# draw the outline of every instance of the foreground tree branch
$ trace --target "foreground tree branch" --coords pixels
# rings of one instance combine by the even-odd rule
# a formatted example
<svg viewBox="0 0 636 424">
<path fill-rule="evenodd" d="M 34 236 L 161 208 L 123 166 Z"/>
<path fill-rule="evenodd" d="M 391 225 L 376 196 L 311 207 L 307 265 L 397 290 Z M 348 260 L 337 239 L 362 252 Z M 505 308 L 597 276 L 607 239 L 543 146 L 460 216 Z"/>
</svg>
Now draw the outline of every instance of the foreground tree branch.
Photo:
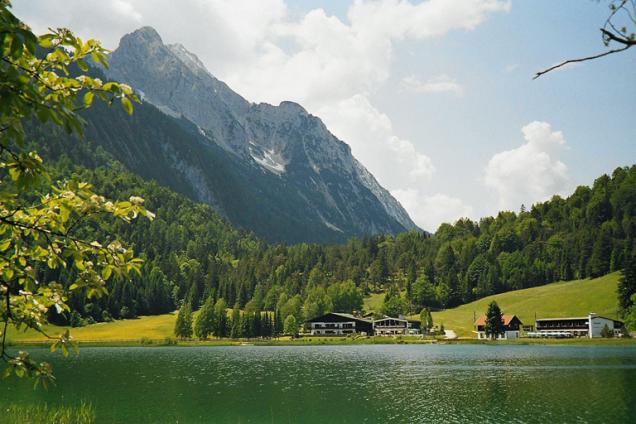
<svg viewBox="0 0 636 424">
<path fill-rule="evenodd" d="M 125 201 L 111 201 L 93 192 L 91 184 L 72 180 L 52 183 L 42 159 L 36 151 L 25 151 L 25 131 L 22 124 L 59 126 L 70 132 L 81 133 L 81 120 L 76 112 L 90 107 L 95 96 L 109 105 L 118 99 L 126 112 L 133 113 L 132 102 L 139 101 L 129 86 L 115 82 L 103 82 L 86 74 L 77 76 L 69 70 L 88 71 L 87 59 L 106 66 L 106 52 L 96 40 L 83 41 L 66 29 L 53 30 L 39 37 L 11 13 L 9 0 L 0 0 L 0 141 L 0 323 L 0 358 L 6 365 L 1 376 L 31 377 L 44 385 L 53 379 L 52 369 L 47 363 L 35 362 L 25 350 L 14 353 L 7 350 L 7 331 L 31 329 L 56 340 L 50 350 L 60 349 L 65 356 L 75 347 L 68 331 L 54 338 L 43 330 L 50 309 L 61 315 L 71 310 L 67 302 L 70 292 L 79 291 L 89 299 L 107 294 L 106 283 L 113 275 L 127 277 L 133 272 L 139 273 L 142 261 L 116 240 L 104 245 L 96 240 L 87 240 L 72 233 L 90 218 L 107 215 L 129 223 L 140 215 L 152 219 L 154 215 L 143 207 L 143 199 L 134 195 Z M 42 271 L 73 267 L 73 277 L 66 276 L 62 284 L 55 281 L 40 281 Z"/>
<path fill-rule="evenodd" d="M 617 53 L 624 52 L 636 44 L 636 33 L 628 30 L 626 26 L 618 27 L 615 19 L 624 18 L 636 27 L 636 3 L 632 0 L 612 0 L 609 5 L 610 13 L 605 22 L 603 28 L 600 29 L 602 36 L 602 40 L 605 46 L 609 46 L 611 42 L 618 43 L 621 47 L 616 48 L 593 55 L 579 58 L 566 60 L 536 73 L 532 79 L 536 79 L 545 74 L 570 64 L 594 60 Z M 630 12 L 630 5 L 632 9 Z"/>
<path fill-rule="evenodd" d="M 533 79 L 536 79 L 545 74 L 569 64 L 587 61 L 596 59 L 616 53 L 624 51 L 633 46 L 631 45 L 627 45 L 617 49 L 610 50 L 599 54 L 580 58 L 566 60 L 560 63 L 538 72 L 534 75 Z"/>
</svg>

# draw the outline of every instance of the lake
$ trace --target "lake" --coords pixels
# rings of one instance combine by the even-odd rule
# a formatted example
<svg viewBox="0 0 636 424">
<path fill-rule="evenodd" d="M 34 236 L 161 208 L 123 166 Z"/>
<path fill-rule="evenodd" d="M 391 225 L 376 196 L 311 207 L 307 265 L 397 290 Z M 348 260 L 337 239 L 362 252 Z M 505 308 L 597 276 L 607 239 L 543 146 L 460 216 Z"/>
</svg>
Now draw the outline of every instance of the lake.
<svg viewBox="0 0 636 424">
<path fill-rule="evenodd" d="M 47 391 L 33 390 L 31 382 L 16 379 L 0 380 L 0 404 L 45 402 L 68 405 L 90 400 L 96 410 L 98 422 L 109 423 L 457 423 L 481 422 L 502 423 L 621 423 L 636 422 L 636 347 L 587 346 L 455 345 L 361 345 L 355 346 L 259 347 L 218 347 L 82 348 L 81 355 L 66 359 L 34 348 L 35 356 L 51 360 L 59 382 Z"/>
</svg>

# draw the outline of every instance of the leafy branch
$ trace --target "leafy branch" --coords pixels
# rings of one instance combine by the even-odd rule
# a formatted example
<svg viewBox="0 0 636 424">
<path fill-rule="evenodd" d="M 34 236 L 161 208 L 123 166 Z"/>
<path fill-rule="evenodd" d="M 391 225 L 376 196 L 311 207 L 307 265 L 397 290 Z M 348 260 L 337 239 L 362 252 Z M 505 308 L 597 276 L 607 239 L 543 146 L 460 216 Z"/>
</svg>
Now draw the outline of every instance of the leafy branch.
<svg viewBox="0 0 636 424">
<path fill-rule="evenodd" d="M 7 349 L 7 334 L 11 326 L 17 330 L 32 329 L 55 341 L 50 350 L 61 350 L 64 355 L 76 348 L 68 331 L 56 337 L 45 333 L 43 326 L 52 307 L 58 314 L 71 311 L 67 303 L 69 292 L 82 290 L 88 298 L 99 297 L 107 293 L 105 282 L 115 275 L 123 277 L 140 272 L 142 260 L 134 257 L 134 252 L 115 240 L 103 246 L 98 240 L 87 240 L 74 234 L 89 218 L 98 220 L 102 216 L 111 216 L 126 222 L 132 222 L 140 216 L 153 219 L 154 215 L 143 207 L 143 198 L 132 196 L 127 201 L 111 201 L 93 192 L 91 184 L 70 180 L 52 184 L 42 159 L 36 151 L 23 151 L 25 137 L 24 122 L 64 127 L 69 133 L 82 133 L 82 121 L 77 112 L 90 107 L 95 97 L 111 106 L 117 99 L 128 114 L 133 113 L 133 102 L 140 102 L 130 86 L 113 81 L 105 82 L 71 70 L 89 71 L 88 60 L 107 67 L 106 52 L 96 40 L 83 41 L 66 28 L 50 29 L 48 33 L 38 37 L 11 13 L 9 0 L 0 0 L 0 155 L 0 318 L 3 322 L 0 341 L 0 359 L 8 365 L 2 374 L 33 377 L 36 384 L 53 380 L 51 365 L 34 361 L 25 350 L 11 355 Z M 75 267 L 74 281 L 42 283 L 37 277 L 44 269 Z"/>
</svg>

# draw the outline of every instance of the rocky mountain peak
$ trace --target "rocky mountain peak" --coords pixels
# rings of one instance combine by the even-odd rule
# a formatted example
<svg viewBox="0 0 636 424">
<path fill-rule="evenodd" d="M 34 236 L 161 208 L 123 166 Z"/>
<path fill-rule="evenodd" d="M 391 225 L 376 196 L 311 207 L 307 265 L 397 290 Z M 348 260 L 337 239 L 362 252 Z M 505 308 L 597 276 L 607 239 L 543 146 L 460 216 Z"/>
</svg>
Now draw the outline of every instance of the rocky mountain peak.
<svg viewBox="0 0 636 424">
<path fill-rule="evenodd" d="M 163 46 L 163 42 L 161 37 L 157 31 L 152 27 L 148 26 L 145 26 L 138 29 L 133 32 L 122 37 L 119 47 L 122 48 L 126 48 L 130 46 L 144 46 L 148 48 L 155 46 Z"/>
<path fill-rule="evenodd" d="M 322 121 L 309 113 L 298 103 L 283 100 L 278 106 L 250 103 L 209 72 L 199 58 L 180 44 L 165 45 L 156 31 L 148 26 L 122 37 L 119 48 L 111 54 L 109 76 L 128 83 L 143 94 L 144 99 L 166 113 L 176 117 L 183 117 L 195 124 L 210 143 L 218 145 L 247 164 L 279 178 L 285 190 L 295 190 L 316 210 L 317 218 L 332 232 L 334 227 L 347 234 L 365 234 L 388 233 L 417 228 L 402 207 L 368 172 L 352 155 L 348 145 L 331 134 Z"/>
</svg>

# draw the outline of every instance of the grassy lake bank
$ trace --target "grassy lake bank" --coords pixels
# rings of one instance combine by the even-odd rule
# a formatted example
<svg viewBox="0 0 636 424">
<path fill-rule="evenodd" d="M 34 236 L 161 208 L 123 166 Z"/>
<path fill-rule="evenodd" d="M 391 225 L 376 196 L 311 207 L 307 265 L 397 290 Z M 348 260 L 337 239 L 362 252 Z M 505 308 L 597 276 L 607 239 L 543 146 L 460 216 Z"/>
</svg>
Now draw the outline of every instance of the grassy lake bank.
<svg viewBox="0 0 636 424">
<path fill-rule="evenodd" d="M 340 337 L 336 336 L 328 337 L 318 337 L 311 336 L 295 338 L 283 337 L 276 339 L 241 339 L 183 340 L 178 340 L 173 338 L 163 339 L 142 339 L 77 341 L 79 347 L 152 347 L 171 346 L 188 347 L 211 346 L 292 346 L 353 345 L 440 344 L 476 345 L 558 345 L 581 346 L 636 346 L 636 338 L 615 338 L 603 339 L 599 338 L 591 339 L 585 338 L 563 339 L 540 339 L 522 338 L 514 340 L 502 340 L 496 341 L 480 340 L 469 338 L 447 339 L 440 337 L 427 337 L 423 338 L 415 336 L 389 337 Z M 43 340 L 25 341 L 11 341 L 10 345 L 15 347 L 26 346 L 47 346 L 51 342 Z"/>
<path fill-rule="evenodd" d="M 236 346 L 246 344 L 268 346 L 342 345 L 375 344 L 422 344 L 439 343 L 557 345 L 636 345 L 636 339 L 524 339 L 491 342 L 474 339 L 472 323 L 475 316 L 485 312 L 488 302 L 496 300 L 506 313 L 515 313 L 526 323 L 533 323 L 535 312 L 538 317 L 575 316 L 594 312 L 613 318 L 617 318 L 616 288 L 620 273 L 613 273 L 599 278 L 555 283 L 491 296 L 454 308 L 433 313 L 434 323 L 443 323 L 446 329 L 454 330 L 459 339 L 449 340 L 442 338 L 423 338 L 415 336 L 389 337 L 341 337 L 307 336 L 294 339 L 287 337 L 262 340 L 258 339 L 190 341 L 177 341 L 173 335 L 177 314 L 172 313 L 99 323 L 73 328 L 47 324 L 42 328 L 46 333 L 55 336 L 69 329 L 74 340 L 82 346 L 166 346 L 177 344 L 181 346 Z M 9 326 L 8 340 L 11 345 L 45 345 L 51 343 L 43 335 L 33 330 L 21 331 Z M 366 298 L 365 308 L 376 311 L 384 295 L 376 294 Z"/>
</svg>

